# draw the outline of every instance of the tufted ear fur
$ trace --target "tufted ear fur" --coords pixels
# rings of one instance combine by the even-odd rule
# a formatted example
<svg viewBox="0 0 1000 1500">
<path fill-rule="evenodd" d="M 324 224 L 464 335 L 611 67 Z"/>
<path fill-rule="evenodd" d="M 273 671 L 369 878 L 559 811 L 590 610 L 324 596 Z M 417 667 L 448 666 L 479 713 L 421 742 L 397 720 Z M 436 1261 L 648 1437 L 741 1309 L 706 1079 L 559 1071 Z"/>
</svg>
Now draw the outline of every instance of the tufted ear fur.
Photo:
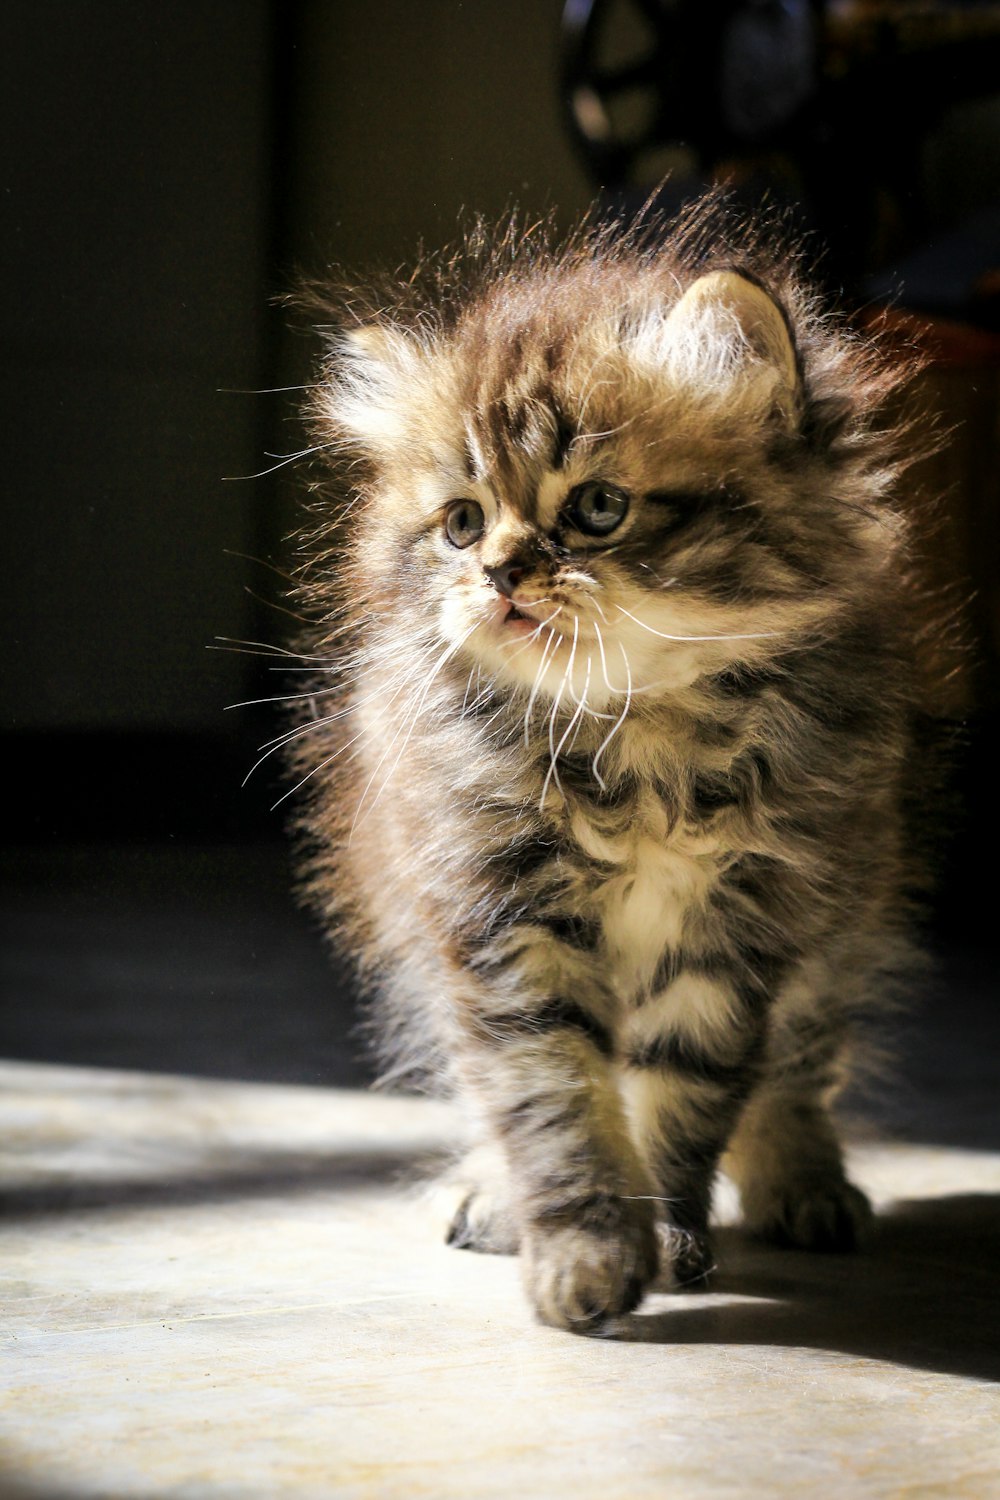
<svg viewBox="0 0 1000 1500">
<path fill-rule="evenodd" d="M 319 399 L 321 413 L 351 446 L 359 448 L 379 460 L 403 437 L 410 399 L 423 362 L 418 342 L 390 324 L 371 323 L 351 329 L 338 337 Z"/>
<path fill-rule="evenodd" d="M 772 407 L 791 426 L 797 418 L 801 392 L 796 354 L 786 317 L 771 296 L 755 282 L 734 271 L 715 271 L 699 277 L 684 293 L 667 315 L 664 334 L 671 365 L 690 378 L 709 378 L 713 384 L 770 384 Z"/>
</svg>

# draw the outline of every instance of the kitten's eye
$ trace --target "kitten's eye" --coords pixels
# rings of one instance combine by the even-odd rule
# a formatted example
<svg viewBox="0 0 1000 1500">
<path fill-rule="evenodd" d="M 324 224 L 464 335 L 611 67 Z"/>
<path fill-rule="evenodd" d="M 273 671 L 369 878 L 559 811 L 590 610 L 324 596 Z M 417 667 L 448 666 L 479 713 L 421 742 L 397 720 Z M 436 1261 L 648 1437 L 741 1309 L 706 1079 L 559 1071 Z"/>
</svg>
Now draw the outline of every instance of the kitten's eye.
<svg viewBox="0 0 1000 1500">
<path fill-rule="evenodd" d="M 485 525 L 485 516 L 482 508 L 476 500 L 463 499 L 455 502 L 448 509 L 445 520 L 445 531 L 449 541 L 457 548 L 465 548 L 473 544 L 482 536 Z"/>
<path fill-rule="evenodd" d="M 629 495 L 615 486 L 598 481 L 591 481 L 578 486 L 571 491 L 568 504 L 568 514 L 574 525 L 585 534 L 599 536 L 608 534 L 619 526 L 624 519 L 629 507 Z"/>
</svg>

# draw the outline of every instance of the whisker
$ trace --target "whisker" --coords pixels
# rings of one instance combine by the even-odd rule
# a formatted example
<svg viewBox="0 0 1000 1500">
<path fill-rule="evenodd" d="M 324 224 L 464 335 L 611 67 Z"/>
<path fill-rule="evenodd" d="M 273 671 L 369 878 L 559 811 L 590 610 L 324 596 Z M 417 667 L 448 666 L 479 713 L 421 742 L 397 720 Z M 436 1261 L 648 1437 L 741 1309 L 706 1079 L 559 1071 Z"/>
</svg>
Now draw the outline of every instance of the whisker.
<svg viewBox="0 0 1000 1500">
<path fill-rule="evenodd" d="M 270 649 L 251 650 L 245 647 L 217 645 L 209 643 L 203 649 L 236 654 L 272 658 L 279 653 Z M 273 668 L 269 670 L 307 670 L 312 671 L 323 670 L 319 668 L 311 667 L 309 668 Z"/>
<path fill-rule="evenodd" d="M 558 790 L 563 796 L 563 789 L 559 780 L 557 768 L 558 756 L 581 712 L 579 706 L 575 711 L 559 743 L 558 747 L 554 746 L 554 726 L 563 691 L 570 680 L 574 664 L 579 632 L 579 617 L 574 615 L 574 631 L 569 660 L 558 690 L 554 697 L 552 710 L 548 718 L 548 738 L 550 753 L 550 764 L 544 780 L 539 802 L 539 812 L 543 809 L 550 782 L 554 780 Z"/>
<path fill-rule="evenodd" d="M 601 661 L 602 673 L 605 684 L 610 692 L 615 691 L 609 679 L 608 674 L 604 643 L 599 627 L 595 622 L 594 628 L 597 638 Z"/>
<path fill-rule="evenodd" d="M 253 389 L 231 388 L 216 388 L 216 394 L 233 394 L 248 395 L 271 394 L 295 391 L 317 389 L 319 384 L 311 383 L 299 385 L 291 385 L 269 388 Z"/>
<path fill-rule="evenodd" d="M 357 708 L 384 697 L 384 689 L 380 689 L 359 699 L 328 715 L 314 715 L 308 723 L 294 726 L 260 745 L 258 749 L 263 752 L 247 774 L 242 784 L 246 785 L 252 775 L 261 764 L 285 745 L 314 732 L 347 716 Z M 405 673 L 387 702 L 392 702 L 406 684 Z M 305 694 L 300 697 L 313 697 L 313 694 Z M 328 691 L 340 691 L 339 687 Z M 392 679 L 388 685 L 392 687 Z"/>
<path fill-rule="evenodd" d="M 286 606 L 265 597 L 245 583 L 243 587 L 245 593 L 250 597 L 267 608 L 285 615 L 294 620 L 299 624 L 305 626 L 311 623 L 307 618 Z"/>
<path fill-rule="evenodd" d="M 603 792 L 607 790 L 607 786 L 599 771 L 598 766 L 602 757 L 623 724 L 628 713 L 632 699 L 632 679 L 627 654 L 619 641 L 619 647 L 623 658 L 627 679 L 627 685 L 625 702 L 620 716 L 596 752 L 592 764 L 592 771 Z"/>
<path fill-rule="evenodd" d="M 314 717 L 309 723 L 298 726 L 265 743 L 257 748 L 263 751 L 247 773 L 241 784 L 244 788 L 258 768 L 269 758 L 286 745 L 340 719 L 350 712 L 349 708 L 328 716 Z"/>
<path fill-rule="evenodd" d="M 549 640 L 544 647 L 525 711 L 524 722 L 524 743 L 526 748 L 530 742 L 530 718 L 548 662 L 549 652 L 554 643 L 558 651 L 558 646 L 562 638 L 555 632 L 550 630 Z"/>
<path fill-rule="evenodd" d="M 570 683 L 568 690 L 570 697 L 583 708 L 586 714 L 595 719 L 610 721 L 615 718 L 615 714 L 610 714 L 595 710 L 585 702 L 591 676 L 592 658 L 588 652 L 586 678 L 582 698 L 577 698 Z M 595 623 L 594 627 L 598 638 L 598 643 L 602 661 L 602 669 L 606 685 L 612 692 L 611 685 L 607 679 L 606 665 L 604 661 L 604 649 L 599 630 Z"/>
<path fill-rule="evenodd" d="M 344 691 L 340 683 L 332 687 L 315 689 L 310 692 L 273 695 L 250 700 L 245 700 L 225 705 L 222 711 L 227 711 L 252 706 L 274 703 L 286 703 L 311 698 L 313 699 Z"/>
<path fill-rule="evenodd" d="M 699 642 L 760 639 L 779 637 L 783 632 L 775 631 L 740 634 L 696 635 L 684 636 L 665 633 L 655 629 L 633 615 L 621 605 L 614 605 L 619 611 L 648 632 L 663 639 L 679 642 Z"/>
<path fill-rule="evenodd" d="M 649 572 L 656 581 L 659 588 L 663 589 L 667 589 L 675 585 L 678 580 L 676 576 L 667 580 L 663 580 L 649 564 L 644 562 L 639 562 L 638 566 Z"/>
<path fill-rule="evenodd" d="M 584 715 L 589 714 L 593 715 L 593 711 L 589 709 L 586 703 L 586 698 L 591 676 L 592 660 L 588 652 L 586 672 L 583 691 L 581 699 L 576 699 L 570 687 L 570 695 L 578 705 L 579 712 L 571 721 L 570 728 L 576 720 L 576 727 L 567 749 L 571 752 L 578 738 Z M 605 718 L 610 716 L 600 715 L 599 717 Z"/>
<path fill-rule="evenodd" d="M 279 462 L 263 470 L 253 474 L 238 476 L 220 476 L 223 482 L 238 482 L 254 480 L 266 476 L 291 463 L 334 446 L 335 442 L 330 442 L 321 444 L 287 455 L 281 455 L 265 454 L 269 457 L 279 457 Z"/>
<path fill-rule="evenodd" d="M 272 561 L 231 548 L 223 548 L 225 555 L 238 559 L 251 562 L 271 572 L 291 584 L 296 585 L 297 581 L 293 575 L 280 567 Z"/>
<path fill-rule="evenodd" d="M 237 638 L 232 638 L 220 635 L 215 637 L 216 641 L 225 643 L 229 647 L 250 647 L 259 648 L 259 654 L 269 654 L 286 658 L 292 661 L 308 662 L 313 661 L 320 662 L 324 660 L 322 656 L 296 651 L 269 643 Z M 209 649 L 220 649 L 209 646 Z"/>
<path fill-rule="evenodd" d="M 460 712 L 460 717 L 464 718 L 467 710 L 469 694 L 471 690 L 473 674 L 477 674 L 477 687 L 481 676 L 481 668 L 474 665 L 470 669 L 462 705 Z"/>
<path fill-rule="evenodd" d="M 545 799 L 550 782 L 554 777 L 557 788 L 561 794 L 562 790 L 556 769 L 556 750 L 554 740 L 554 727 L 559 705 L 559 698 L 557 694 L 553 700 L 551 709 L 548 715 L 548 739 L 550 763 L 544 780 L 539 802 L 539 812 L 543 809 Z"/>
<path fill-rule="evenodd" d="M 550 763 L 543 785 L 539 801 L 539 812 L 543 809 L 550 782 L 554 780 L 558 790 L 563 796 L 563 790 L 558 776 L 557 765 L 558 758 L 574 729 L 578 729 L 583 710 L 582 703 L 576 708 L 557 746 L 552 748 L 554 718 L 559 701 L 557 697 L 553 706 L 553 712 L 549 720 Z"/>
<path fill-rule="evenodd" d="M 292 787 L 282 794 L 270 808 L 272 813 L 279 805 L 297 792 L 308 781 L 350 748 L 357 740 L 361 738 L 365 731 L 362 729 L 350 739 L 315 766 Z"/>
</svg>

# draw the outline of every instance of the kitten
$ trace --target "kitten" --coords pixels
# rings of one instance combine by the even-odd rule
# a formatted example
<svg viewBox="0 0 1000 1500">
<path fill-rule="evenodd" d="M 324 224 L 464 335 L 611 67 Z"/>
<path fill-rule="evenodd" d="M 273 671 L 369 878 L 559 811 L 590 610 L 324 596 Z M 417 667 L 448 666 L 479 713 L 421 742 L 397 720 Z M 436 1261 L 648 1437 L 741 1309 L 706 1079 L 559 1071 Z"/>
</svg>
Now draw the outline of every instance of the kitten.
<svg viewBox="0 0 1000 1500">
<path fill-rule="evenodd" d="M 734 237 L 717 205 L 707 204 L 666 239 L 587 228 L 557 249 L 508 232 L 491 251 L 480 229 L 462 251 L 396 284 L 340 293 L 312 413 L 318 444 L 338 455 L 347 506 L 318 499 L 302 589 L 319 623 L 307 651 L 318 667 L 309 720 L 292 739 L 316 907 L 356 957 L 373 994 L 390 1079 L 417 1078 L 458 1094 L 475 1124 L 447 1237 L 458 1247 L 520 1252 L 527 1293 L 544 1323 L 585 1331 L 636 1307 L 663 1259 L 682 1284 L 703 1279 L 713 1264 L 708 1225 L 713 1178 L 724 1156 L 750 1230 L 792 1245 L 848 1249 L 864 1238 L 871 1210 L 847 1176 L 829 1111 L 854 1031 L 908 955 L 904 827 L 914 693 L 903 523 L 889 496 L 902 462 L 899 428 L 880 419 L 895 378 L 874 352 L 818 313 L 793 266 L 748 229 Z"/>
</svg>

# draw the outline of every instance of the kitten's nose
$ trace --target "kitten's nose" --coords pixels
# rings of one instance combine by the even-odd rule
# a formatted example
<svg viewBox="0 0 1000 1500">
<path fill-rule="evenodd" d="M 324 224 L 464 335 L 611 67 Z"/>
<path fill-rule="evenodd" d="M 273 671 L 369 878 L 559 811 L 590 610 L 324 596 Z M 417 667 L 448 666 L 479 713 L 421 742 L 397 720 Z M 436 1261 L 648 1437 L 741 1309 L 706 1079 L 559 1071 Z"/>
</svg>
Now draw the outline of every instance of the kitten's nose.
<svg viewBox="0 0 1000 1500">
<path fill-rule="evenodd" d="M 509 598 L 512 597 L 514 591 L 522 581 L 527 570 L 525 566 L 514 557 L 503 564 L 498 566 L 485 566 L 484 571 L 486 575 L 500 593 Z"/>
</svg>

